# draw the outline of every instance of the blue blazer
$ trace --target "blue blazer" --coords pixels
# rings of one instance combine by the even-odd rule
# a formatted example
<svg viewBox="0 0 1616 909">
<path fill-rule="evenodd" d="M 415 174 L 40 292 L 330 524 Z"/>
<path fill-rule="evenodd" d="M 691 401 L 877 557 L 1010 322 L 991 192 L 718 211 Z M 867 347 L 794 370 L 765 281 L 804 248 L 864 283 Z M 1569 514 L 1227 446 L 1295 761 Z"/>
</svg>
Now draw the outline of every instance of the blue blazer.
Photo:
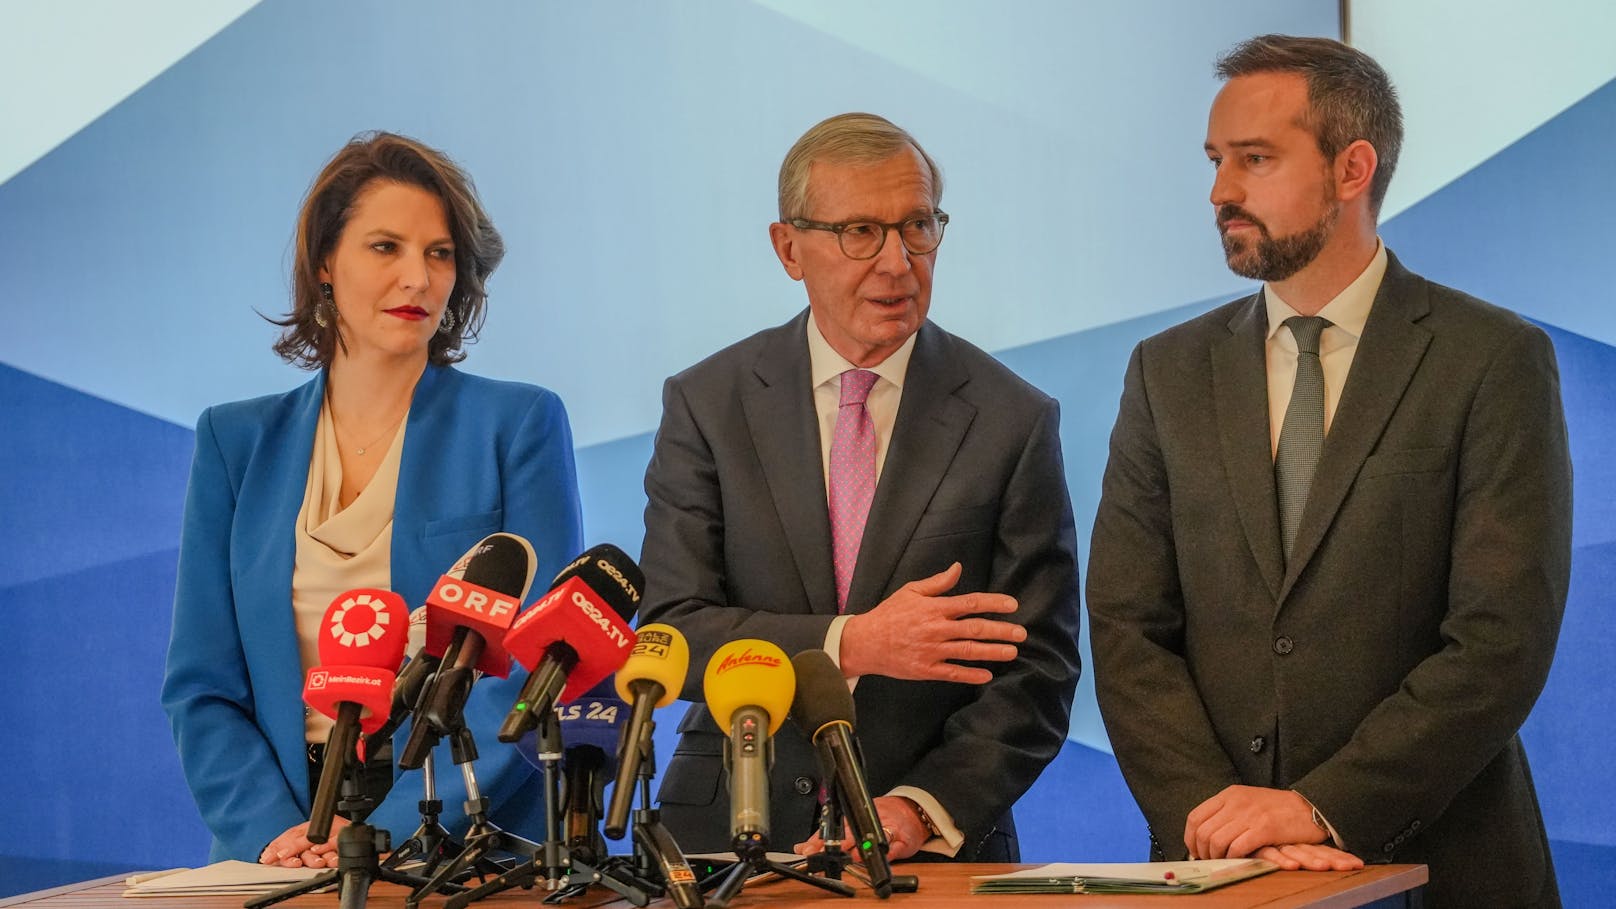
<svg viewBox="0 0 1616 909">
<path fill-rule="evenodd" d="M 199 419 L 182 532 L 173 624 L 162 694 L 187 781 L 214 839 L 210 858 L 255 861 L 266 843 L 310 815 L 301 668 L 291 603 L 295 521 L 303 498 L 326 378 L 324 373 L 289 393 L 211 407 Z M 560 398 L 541 387 L 469 376 L 452 368 L 429 366 L 415 389 L 399 472 L 391 550 L 392 588 L 413 608 L 421 606 L 434 581 L 480 538 L 502 529 L 530 539 L 538 555 L 537 579 L 548 579 L 582 548 L 580 507 L 569 424 Z M 465 713 L 480 745 L 477 779 L 497 825 L 533 839 L 542 838 L 542 798 L 537 776 L 513 748 L 496 743 L 495 730 L 519 693 L 522 672 L 518 666 L 510 679 L 485 678 L 474 688 Z M 369 820 L 401 841 L 419 825 L 420 771 L 402 774 Z M 456 834 L 464 833 L 464 785 L 444 742 L 436 751 L 438 793 L 444 804 L 443 824 Z M 401 748 L 408 723 L 394 741 Z"/>
</svg>

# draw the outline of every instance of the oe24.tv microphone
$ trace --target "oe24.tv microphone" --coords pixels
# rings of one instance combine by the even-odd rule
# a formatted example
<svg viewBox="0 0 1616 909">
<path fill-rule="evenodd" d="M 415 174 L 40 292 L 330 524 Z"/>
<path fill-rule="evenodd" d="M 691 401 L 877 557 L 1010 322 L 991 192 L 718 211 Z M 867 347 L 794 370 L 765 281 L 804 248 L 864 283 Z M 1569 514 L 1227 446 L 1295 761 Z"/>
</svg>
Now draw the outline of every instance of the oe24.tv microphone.
<svg viewBox="0 0 1616 909">
<path fill-rule="evenodd" d="M 645 756 L 644 746 L 652 731 L 654 709 L 667 706 L 675 700 L 683 686 L 688 671 L 689 649 L 686 639 L 675 627 L 661 623 L 652 623 L 641 627 L 637 632 L 635 644 L 627 660 L 616 675 L 615 687 L 619 696 L 632 704 L 632 711 L 617 757 L 617 771 L 610 803 L 605 820 L 605 835 L 614 840 L 622 839 L 626 833 L 635 783 Z"/>
<path fill-rule="evenodd" d="M 740 639 L 721 646 L 709 661 L 704 676 L 704 689 L 708 708 L 719 727 L 727 732 L 724 756 L 730 784 L 732 849 L 745 861 L 765 856 L 769 843 L 769 772 L 773 758 L 772 739 L 788 713 L 795 687 L 795 674 L 783 651 L 771 642 L 755 639 Z"/>
<path fill-rule="evenodd" d="M 497 734 L 501 742 L 515 742 L 538 725 L 539 719 L 558 702 L 573 701 L 622 665 L 634 643 L 634 633 L 624 620 L 636 610 L 645 579 L 637 564 L 617 547 L 603 543 L 586 551 L 558 574 L 549 592 L 518 618 L 504 638 L 505 649 L 531 672 L 519 696 Z"/>
<path fill-rule="evenodd" d="M 854 850 L 867 869 L 872 888 L 878 897 L 885 899 L 893 893 L 892 871 L 887 858 L 888 843 L 865 778 L 862 757 L 854 732 L 854 701 L 843 674 L 826 651 L 815 649 L 799 653 L 791 660 L 796 676 L 796 691 L 791 710 L 792 719 L 814 742 L 824 776 L 835 780 L 836 796 L 854 836 Z"/>
<path fill-rule="evenodd" d="M 411 732 L 397 762 L 402 769 L 419 769 L 442 736 L 456 730 L 461 723 L 466 700 L 478 672 L 501 678 L 509 676 L 510 661 L 502 642 L 533 580 L 537 559 L 530 542 L 518 535 L 498 532 L 483 539 L 436 583 L 426 602 L 427 627 L 424 653 L 441 659 L 441 665 L 423 690 Z"/>
<path fill-rule="evenodd" d="M 400 595 L 377 589 L 354 589 L 338 595 L 328 608 L 321 625 L 318 643 L 319 665 L 308 671 L 303 698 L 309 706 L 336 720 L 327 738 L 324 763 L 312 804 L 307 836 L 312 843 L 328 841 L 340 785 L 355 755 L 361 730 L 371 732 L 385 723 L 390 708 L 395 675 L 402 660 L 408 632 L 408 611 Z"/>
</svg>

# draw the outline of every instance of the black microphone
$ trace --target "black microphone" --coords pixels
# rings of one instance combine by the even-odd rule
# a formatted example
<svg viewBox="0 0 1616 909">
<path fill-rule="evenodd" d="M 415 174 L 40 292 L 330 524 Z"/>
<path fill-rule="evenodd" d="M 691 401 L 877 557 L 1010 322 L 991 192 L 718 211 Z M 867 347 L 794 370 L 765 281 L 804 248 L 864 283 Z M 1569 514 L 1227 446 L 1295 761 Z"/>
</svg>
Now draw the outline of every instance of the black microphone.
<svg viewBox="0 0 1616 909">
<path fill-rule="evenodd" d="M 572 701 L 615 671 L 627 659 L 636 637 L 626 621 L 636 611 L 645 579 L 637 564 L 616 546 L 602 543 L 585 552 L 558 574 L 549 592 L 517 619 L 503 638 L 504 646 L 530 673 L 519 696 L 498 732 L 499 741 L 513 743 L 538 725 L 539 718 L 559 703 Z"/>
<path fill-rule="evenodd" d="M 384 724 L 376 732 L 365 735 L 366 754 L 373 753 L 391 738 L 413 711 L 423 691 L 440 665 L 440 658 L 427 653 L 424 645 L 408 658 L 395 681 L 391 711 Z"/>
<path fill-rule="evenodd" d="M 893 891 L 892 872 L 887 857 L 888 842 L 865 778 L 862 759 L 854 733 L 854 702 L 844 677 L 827 652 L 818 649 L 800 652 L 791 661 L 796 675 L 796 688 L 791 711 L 794 721 L 814 742 L 825 777 L 835 779 L 835 793 L 854 835 L 854 850 L 867 869 L 872 888 L 879 898 L 888 898 Z"/>
<path fill-rule="evenodd" d="M 515 618 L 536 571 L 536 555 L 529 541 L 515 534 L 497 533 L 484 538 L 438 581 L 426 602 L 427 630 L 425 653 L 441 658 L 441 664 L 421 694 L 410 735 L 397 760 L 401 769 L 418 769 L 442 737 L 463 725 L 463 710 L 477 672 L 503 678 L 509 675 L 510 660 L 502 644 L 503 636 Z"/>
</svg>

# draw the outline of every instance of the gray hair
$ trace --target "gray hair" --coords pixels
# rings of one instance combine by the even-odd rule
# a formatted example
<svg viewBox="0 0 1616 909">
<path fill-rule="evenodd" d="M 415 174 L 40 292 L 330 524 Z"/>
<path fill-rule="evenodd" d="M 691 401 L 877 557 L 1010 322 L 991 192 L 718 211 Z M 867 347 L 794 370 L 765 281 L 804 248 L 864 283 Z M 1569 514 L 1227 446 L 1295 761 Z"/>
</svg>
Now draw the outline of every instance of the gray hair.
<svg viewBox="0 0 1616 909">
<path fill-rule="evenodd" d="M 1306 78 L 1309 108 L 1303 127 L 1312 132 L 1323 155 L 1331 160 L 1355 140 L 1364 139 L 1375 149 L 1379 162 L 1369 190 L 1370 209 L 1377 217 L 1397 164 L 1403 138 L 1403 120 L 1397 93 L 1386 72 L 1376 61 L 1361 51 L 1333 39 L 1269 34 L 1246 40 L 1216 60 L 1216 74 L 1223 80 L 1265 72 L 1294 72 Z"/>
<path fill-rule="evenodd" d="M 809 203 L 809 175 L 812 164 L 817 161 L 844 164 L 877 164 L 887 160 L 907 147 L 913 148 L 924 161 L 930 172 L 933 208 L 940 203 L 943 186 L 942 174 L 934 160 L 908 132 L 878 115 L 854 112 L 837 115 L 824 120 L 812 127 L 792 146 L 781 166 L 778 182 L 778 201 L 779 217 L 782 222 L 807 215 Z"/>
</svg>

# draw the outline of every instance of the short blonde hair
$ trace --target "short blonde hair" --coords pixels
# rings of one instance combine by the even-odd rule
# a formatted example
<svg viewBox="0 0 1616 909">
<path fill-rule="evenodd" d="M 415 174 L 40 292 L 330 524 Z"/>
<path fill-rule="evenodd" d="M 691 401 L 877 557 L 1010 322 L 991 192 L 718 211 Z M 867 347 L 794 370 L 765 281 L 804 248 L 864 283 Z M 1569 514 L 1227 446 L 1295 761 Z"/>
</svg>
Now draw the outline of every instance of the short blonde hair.
<svg viewBox="0 0 1616 909">
<path fill-rule="evenodd" d="M 783 222 L 807 216 L 809 201 L 809 177 L 811 166 L 817 161 L 845 164 L 876 164 L 887 160 L 907 147 L 913 148 L 924 161 L 930 173 L 934 209 L 940 202 L 943 186 L 942 174 L 936 163 L 918 142 L 906 131 L 880 116 L 868 113 L 852 112 L 829 117 L 812 127 L 792 146 L 781 166 L 778 182 L 779 219 Z"/>
</svg>

